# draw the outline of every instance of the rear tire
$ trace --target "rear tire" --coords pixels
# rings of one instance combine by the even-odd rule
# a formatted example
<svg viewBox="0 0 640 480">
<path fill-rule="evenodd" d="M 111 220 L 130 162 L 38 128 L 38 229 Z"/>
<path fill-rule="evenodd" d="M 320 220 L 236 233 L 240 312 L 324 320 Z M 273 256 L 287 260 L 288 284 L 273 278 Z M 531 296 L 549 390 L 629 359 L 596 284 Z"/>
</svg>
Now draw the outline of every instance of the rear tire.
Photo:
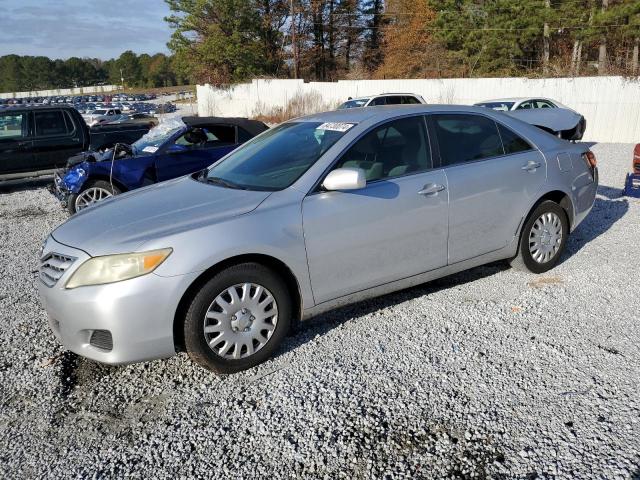
<svg viewBox="0 0 640 480">
<path fill-rule="evenodd" d="M 72 216 L 78 211 L 91 206 L 101 200 L 122 193 L 119 188 L 106 181 L 100 180 L 89 181 L 78 194 L 73 194 L 68 197 L 67 202 L 67 209 Z M 95 198 L 99 198 L 101 199 L 94 202 L 89 201 L 95 191 Z"/>
<path fill-rule="evenodd" d="M 243 263 L 226 269 L 218 273 L 201 287 L 192 300 L 184 319 L 184 337 L 186 350 L 191 360 L 209 370 L 224 374 L 233 373 L 247 369 L 264 362 L 275 352 L 290 329 L 292 313 L 292 304 L 288 288 L 280 276 L 263 265 L 255 263 Z"/>
<path fill-rule="evenodd" d="M 526 270 L 538 274 L 543 273 L 553 268 L 558 262 L 564 250 L 569 233 L 569 225 L 567 215 L 563 208 L 553 201 L 545 200 L 534 209 L 524 225 L 521 233 L 517 256 L 510 262 L 512 267 L 518 270 Z"/>
</svg>

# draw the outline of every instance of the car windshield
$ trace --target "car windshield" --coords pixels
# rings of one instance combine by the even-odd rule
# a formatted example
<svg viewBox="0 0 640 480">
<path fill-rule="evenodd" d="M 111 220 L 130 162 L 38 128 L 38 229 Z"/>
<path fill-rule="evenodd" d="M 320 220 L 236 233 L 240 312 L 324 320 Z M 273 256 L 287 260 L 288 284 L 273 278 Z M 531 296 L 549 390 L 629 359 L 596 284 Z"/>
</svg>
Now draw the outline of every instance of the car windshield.
<svg viewBox="0 0 640 480">
<path fill-rule="evenodd" d="M 152 129 L 146 134 L 138 140 L 132 144 L 132 147 L 134 155 L 149 155 L 153 154 L 158 150 L 160 146 L 181 129 L 181 127 L 178 127 L 170 129 L 160 128 L 160 126 Z"/>
<path fill-rule="evenodd" d="M 303 174 L 354 125 L 349 123 L 287 122 L 267 131 L 233 152 L 220 162 L 209 168 L 202 180 L 230 188 L 271 191 L 281 190 L 291 185 Z"/>
<path fill-rule="evenodd" d="M 365 98 L 366 99 L 356 99 L 350 100 L 344 103 L 337 108 L 339 109 L 346 109 L 353 108 L 362 107 L 367 103 L 369 99 Z"/>
<path fill-rule="evenodd" d="M 102 115 L 106 113 L 106 110 L 95 110 L 94 109 L 93 114 L 98 115 Z"/>
<path fill-rule="evenodd" d="M 482 103 L 478 103 L 474 105 L 479 106 L 480 106 L 488 108 L 499 111 L 509 111 L 514 106 L 515 102 L 486 102 Z"/>
</svg>

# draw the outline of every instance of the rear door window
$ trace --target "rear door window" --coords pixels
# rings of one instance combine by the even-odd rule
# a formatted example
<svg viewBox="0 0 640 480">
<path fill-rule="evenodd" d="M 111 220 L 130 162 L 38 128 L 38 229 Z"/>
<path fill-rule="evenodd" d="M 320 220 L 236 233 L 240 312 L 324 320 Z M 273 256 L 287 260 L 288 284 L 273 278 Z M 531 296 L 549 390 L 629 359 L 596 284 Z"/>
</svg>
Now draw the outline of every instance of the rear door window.
<svg viewBox="0 0 640 480">
<path fill-rule="evenodd" d="M 386 99 L 386 104 L 389 105 L 394 105 L 401 104 L 402 102 L 402 97 L 398 96 L 387 96 Z"/>
<path fill-rule="evenodd" d="M 0 140 L 7 139 L 17 139 L 23 137 L 26 129 L 26 114 L 19 112 L 0 112 Z"/>
<path fill-rule="evenodd" d="M 52 110 L 50 111 L 45 111 L 35 112 L 35 116 L 36 136 L 67 135 L 67 128 L 62 111 L 58 110 Z"/>
<path fill-rule="evenodd" d="M 405 96 L 403 97 L 402 98 L 402 103 L 405 104 L 420 104 L 420 103 L 417 98 L 416 98 L 412 96 Z"/>
<path fill-rule="evenodd" d="M 442 166 L 446 166 L 469 162 L 499 156 L 505 154 L 496 124 L 493 120 L 483 116 L 466 114 L 437 114 L 432 116 L 441 156 Z"/>
</svg>

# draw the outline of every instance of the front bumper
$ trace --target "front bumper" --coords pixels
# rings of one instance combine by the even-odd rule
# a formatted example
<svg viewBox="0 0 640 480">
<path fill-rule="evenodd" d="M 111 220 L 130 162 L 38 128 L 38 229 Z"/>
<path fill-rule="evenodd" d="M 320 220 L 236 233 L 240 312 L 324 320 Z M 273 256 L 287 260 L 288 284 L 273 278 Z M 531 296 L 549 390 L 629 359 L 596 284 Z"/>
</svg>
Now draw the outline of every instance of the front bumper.
<svg viewBox="0 0 640 480">
<path fill-rule="evenodd" d="M 63 170 L 58 170 L 54 172 L 53 183 L 50 185 L 49 190 L 60 202 L 64 206 L 66 207 L 68 198 L 72 194 L 66 187 L 63 180 L 64 174 L 67 172 Z"/>
<path fill-rule="evenodd" d="M 49 287 L 41 279 L 37 282 L 41 302 L 47 314 L 50 327 L 61 344 L 68 349 L 90 359 L 109 364 L 124 364 L 169 357 L 175 354 L 173 327 L 174 317 L 179 301 L 190 284 L 197 277 L 197 273 L 171 277 L 163 277 L 153 273 L 129 280 L 106 285 L 82 287 L 68 290 L 63 287 L 74 271 L 90 257 L 85 252 L 60 244 L 50 237 L 43 251 L 43 259 L 51 252 L 75 258 L 73 264 L 67 269 L 54 286 Z M 97 345 L 91 338 L 96 330 L 109 332 L 112 342 L 111 350 Z"/>
</svg>

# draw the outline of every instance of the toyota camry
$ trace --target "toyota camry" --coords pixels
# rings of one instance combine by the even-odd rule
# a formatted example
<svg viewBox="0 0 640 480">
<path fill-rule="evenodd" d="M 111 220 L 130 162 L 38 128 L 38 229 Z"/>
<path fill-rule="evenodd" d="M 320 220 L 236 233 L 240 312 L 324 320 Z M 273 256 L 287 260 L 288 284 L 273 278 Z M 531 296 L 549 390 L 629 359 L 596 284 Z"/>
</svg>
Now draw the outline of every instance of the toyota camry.
<svg viewBox="0 0 640 480">
<path fill-rule="evenodd" d="M 261 134 L 201 172 L 126 193 L 81 212 L 56 229 L 45 242 L 40 258 L 39 291 L 52 331 L 66 348 L 96 361 L 119 364 L 163 358 L 184 350 L 197 363 L 216 372 L 236 372 L 263 362 L 273 354 L 293 324 L 333 308 L 408 287 L 501 259 L 537 274 L 553 268 L 561 258 L 569 235 L 592 209 L 598 181 L 595 155 L 584 145 L 570 143 L 505 114 L 481 107 L 423 105 L 403 105 L 339 110 L 291 120 Z"/>
</svg>

